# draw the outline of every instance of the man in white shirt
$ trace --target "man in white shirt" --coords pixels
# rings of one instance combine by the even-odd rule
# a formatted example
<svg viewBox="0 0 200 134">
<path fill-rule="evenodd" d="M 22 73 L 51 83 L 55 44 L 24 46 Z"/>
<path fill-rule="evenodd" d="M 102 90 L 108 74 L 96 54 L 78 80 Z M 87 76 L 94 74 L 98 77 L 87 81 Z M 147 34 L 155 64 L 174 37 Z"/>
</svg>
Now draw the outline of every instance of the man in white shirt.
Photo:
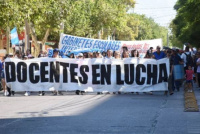
<svg viewBox="0 0 200 134">
<path fill-rule="evenodd" d="M 187 68 L 186 64 L 187 60 L 186 58 L 188 57 L 185 55 L 191 55 L 193 58 L 193 54 L 194 55 L 192 46 L 189 44 L 185 47 L 185 51 L 186 52 L 182 53 L 181 58 L 183 60 L 184 64 L 184 72 Z M 189 51 L 190 47 L 192 51 Z"/>
</svg>

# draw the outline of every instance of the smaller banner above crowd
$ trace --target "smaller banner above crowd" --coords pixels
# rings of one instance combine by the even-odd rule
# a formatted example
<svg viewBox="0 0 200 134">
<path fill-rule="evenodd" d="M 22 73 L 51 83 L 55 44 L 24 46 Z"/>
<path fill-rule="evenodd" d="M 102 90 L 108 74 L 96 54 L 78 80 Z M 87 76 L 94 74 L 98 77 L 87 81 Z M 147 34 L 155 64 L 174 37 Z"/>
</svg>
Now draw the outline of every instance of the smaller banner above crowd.
<svg viewBox="0 0 200 134">
<path fill-rule="evenodd" d="M 72 91 L 79 90 L 91 92 L 101 92 L 105 91 L 110 92 L 120 91 L 129 92 L 137 92 L 160 91 L 167 91 L 167 82 L 169 74 L 169 59 L 165 58 L 160 60 L 140 58 L 126 58 L 122 60 L 120 59 L 107 59 L 103 58 L 85 59 L 45 58 L 38 58 L 27 60 L 23 60 L 12 58 L 5 60 L 5 77 L 8 88 L 9 87 L 14 91 L 50 91 L 54 90 L 65 91 Z"/>
<path fill-rule="evenodd" d="M 140 55 L 140 57 L 144 57 L 144 55 L 149 48 L 152 47 L 156 50 L 156 46 L 160 46 L 162 49 L 162 39 L 147 40 L 139 41 L 123 41 L 105 40 L 95 39 L 79 37 L 69 35 L 65 34 L 61 34 L 60 39 L 59 45 L 59 49 L 66 53 L 69 51 L 80 49 L 86 49 L 84 48 L 94 49 L 98 49 L 104 51 L 111 50 L 115 51 L 117 50 L 122 52 L 124 48 L 128 48 L 126 49 L 130 52 L 132 50 L 136 49 L 139 51 Z"/>
</svg>

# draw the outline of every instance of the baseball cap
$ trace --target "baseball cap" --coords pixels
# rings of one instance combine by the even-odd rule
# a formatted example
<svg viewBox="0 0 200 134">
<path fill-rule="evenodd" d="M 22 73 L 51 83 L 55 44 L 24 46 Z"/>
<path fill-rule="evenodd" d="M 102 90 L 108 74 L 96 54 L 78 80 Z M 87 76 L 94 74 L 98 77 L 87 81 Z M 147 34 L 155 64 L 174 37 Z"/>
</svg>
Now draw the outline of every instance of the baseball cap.
<svg viewBox="0 0 200 134">
<path fill-rule="evenodd" d="M 79 57 L 83 57 L 83 53 L 79 53 L 78 56 Z"/>
</svg>

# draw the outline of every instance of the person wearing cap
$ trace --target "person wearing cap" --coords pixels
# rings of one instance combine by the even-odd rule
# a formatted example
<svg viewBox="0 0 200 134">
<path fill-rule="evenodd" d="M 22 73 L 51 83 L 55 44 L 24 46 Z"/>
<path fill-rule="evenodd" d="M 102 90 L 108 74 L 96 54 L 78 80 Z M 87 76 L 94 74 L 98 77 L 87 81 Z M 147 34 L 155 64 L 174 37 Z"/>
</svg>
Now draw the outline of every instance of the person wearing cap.
<svg viewBox="0 0 200 134">
<path fill-rule="evenodd" d="M 156 52 L 154 52 L 152 57 L 156 59 L 157 60 L 161 59 L 166 57 L 166 55 L 163 51 L 159 50 L 162 48 L 159 46 L 156 47 Z"/>
<path fill-rule="evenodd" d="M 83 53 L 80 53 L 77 55 L 78 59 L 83 59 L 84 57 L 83 58 Z"/>
</svg>

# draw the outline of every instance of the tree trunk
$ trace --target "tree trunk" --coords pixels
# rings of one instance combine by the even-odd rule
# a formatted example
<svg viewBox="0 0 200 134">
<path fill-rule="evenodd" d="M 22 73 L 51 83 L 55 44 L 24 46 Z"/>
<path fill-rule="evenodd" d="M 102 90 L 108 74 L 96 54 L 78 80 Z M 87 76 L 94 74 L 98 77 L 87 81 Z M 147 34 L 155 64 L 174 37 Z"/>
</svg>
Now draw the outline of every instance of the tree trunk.
<svg viewBox="0 0 200 134">
<path fill-rule="evenodd" d="M 6 36 L 7 41 L 6 39 L 7 46 L 6 49 L 8 55 L 10 52 L 10 29 L 11 28 L 7 27 Z"/>
<path fill-rule="evenodd" d="M 37 57 L 39 55 L 40 51 L 40 47 L 38 43 L 37 42 L 37 38 L 35 33 L 33 29 L 33 27 L 30 23 L 29 27 L 30 25 L 30 31 L 32 38 L 32 44 L 34 42 L 35 47 L 34 56 L 35 57 Z"/>
<path fill-rule="evenodd" d="M 46 31 L 45 35 L 42 41 L 42 49 L 44 52 L 45 46 L 45 44 L 48 38 L 49 34 L 49 27 Z"/>
</svg>

